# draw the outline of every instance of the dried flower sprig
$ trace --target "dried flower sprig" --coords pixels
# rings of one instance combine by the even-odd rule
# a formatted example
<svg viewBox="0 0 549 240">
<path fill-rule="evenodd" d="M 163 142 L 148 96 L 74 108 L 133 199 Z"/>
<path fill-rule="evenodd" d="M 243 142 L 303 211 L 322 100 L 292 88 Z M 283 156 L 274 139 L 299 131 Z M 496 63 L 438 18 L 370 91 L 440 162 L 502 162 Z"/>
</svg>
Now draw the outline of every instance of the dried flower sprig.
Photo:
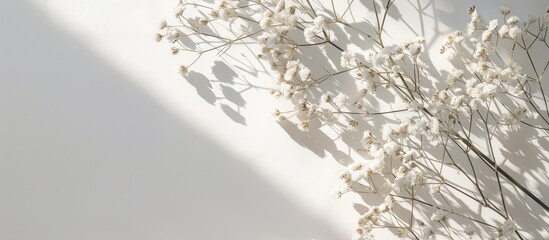
<svg viewBox="0 0 549 240">
<path fill-rule="evenodd" d="M 525 239 L 542 233 L 526 233 L 520 229 L 528 223 L 518 222 L 510 209 L 520 200 L 510 196 L 523 194 L 547 214 L 549 208 L 545 200 L 522 184 L 507 168 L 497 153 L 503 148 L 499 139 L 522 129 L 531 129 L 537 134 L 549 136 L 549 109 L 542 81 L 549 64 L 549 59 L 534 60 L 533 51 L 548 49 L 549 10 L 541 16 L 523 22 L 506 7 L 501 7 L 502 18 L 484 22 L 474 6 L 469 8 L 470 19 L 464 32 L 456 31 L 447 37 L 439 50 L 454 66 L 444 82 L 429 75 L 429 69 L 441 68 L 423 61 L 425 40 L 421 37 L 406 39 L 399 44 L 387 45 L 384 37 L 385 25 L 390 9 L 396 5 L 394 0 L 385 1 L 382 7 L 374 0 L 372 6 L 375 18 L 369 22 L 370 30 L 360 29 L 346 18 L 355 1 L 350 1 L 344 11 L 337 12 L 334 1 L 329 1 L 326 8 L 306 0 L 243 1 L 233 0 L 216 0 L 213 4 L 180 0 L 175 16 L 176 26 L 162 20 L 156 41 L 166 40 L 173 44 L 171 54 L 184 54 L 191 61 L 179 67 L 180 74 L 185 75 L 204 54 L 215 51 L 223 55 L 234 43 L 260 46 L 257 56 L 268 64 L 277 86 L 270 94 L 287 100 L 292 106 L 286 110 L 275 110 L 273 115 L 279 121 L 293 122 L 304 132 L 312 128 L 333 131 L 339 134 L 356 131 L 362 132 L 361 148 L 356 151 L 363 155 L 352 162 L 338 176 L 342 183 L 334 189 L 333 195 L 338 198 L 350 192 L 381 197 L 383 203 L 370 205 L 369 210 L 360 217 L 354 239 L 373 239 L 372 230 L 379 228 L 393 229 L 398 237 L 428 239 L 434 236 L 456 239 L 475 237 L 493 239 Z M 340 42 L 335 28 L 354 33 L 369 41 L 368 50 L 353 52 Z M 306 60 L 306 49 L 320 48 L 328 59 L 329 51 L 338 53 L 337 67 L 326 67 Z M 349 76 L 356 80 L 354 92 L 328 88 L 329 84 Z M 394 95 L 397 109 L 382 109 L 370 103 L 372 99 L 379 101 L 382 94 Z M 229 28 L 243 25 L 239 31 L 217 31 L 215 26 Z M 373 121 L 382 124 L 381 130 L 370 127 Z M 521 58 L 527 61 L 525 65 L 519 64 Z M 527 65 L 532 71 L 523 70 Z"/>
</svg>

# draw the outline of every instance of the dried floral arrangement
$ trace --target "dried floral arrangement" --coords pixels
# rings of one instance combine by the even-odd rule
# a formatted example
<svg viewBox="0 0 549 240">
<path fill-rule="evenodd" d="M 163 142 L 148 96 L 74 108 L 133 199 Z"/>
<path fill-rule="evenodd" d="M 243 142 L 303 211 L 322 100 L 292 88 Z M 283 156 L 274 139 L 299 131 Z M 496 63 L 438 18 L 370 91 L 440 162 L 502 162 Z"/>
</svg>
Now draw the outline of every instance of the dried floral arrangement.
<svg viewBox="0 0 549 240">
<path fill-rule="evenodd" d="M 295 124 L 302 131 L 316 130 L 329 131 L 338 135 L 352 132 L 363 137 L 351 139 L 349 144 L 360 156 L 339 173 L 340 184 L 332 193 L 337 199 L 352 192 L 362 197 L 368 208 L 357 221 L 357 228 L 352 239 L 373 239 L 377 228 L 389 229 L 398 237 L 414 239 L 535 239 L 547 237 L 547 226 L 534 231 L 523 230 L 533 218 L 518 219 L 514 214 L 523 211 L 540 211 L 529 215 L 548 215 L 549 201 L 505 166 L 507 161 L 516 166 L 522 159 L 503 159 L 499 153 L 505 150 L 501 139 L 512 139 L 517 132 L 526 131 L 542 138 L 549 137 L 549 119 L 548 104 L 542 82 L 549 66 L 548 49 L 549 9 L 524 21 L 513 15 L 508 7 L 500 7 L 501 17 L 490 21 L 482 20 L 474 5 L 468 9 L 470 19 L 464 31 L 457 31 L 449 35 L 440 47 L 440 53 L 445 55 L 451 67 L 442 79 L 430 73 L 430 69 L 440 69 L 438 63 L 428 62 L 424 52 L 425 42 L 424 38 L 396 39 L 401 43 L 388 43 L 384 28 L 388 13 L 399 3 L 395 0 L 373 0 L 368 7 L 374 13 L 365 17 L 353 12 L 355 0 L 343 1 L 345 7 L 336 9 L 334 1 L 284 0 L 216 0 L 213 4 L 202 1 L 180 0 L 172 24 L 162 20 L 156 40 L 171 42 L 171 53 L 185 56 L 179 71 L 185 77 L 196 62 L 210 52 L 223 54 L 234 44 L 250 45 L 257 49 L 256 56 L 269 66 L 275 86 L 270 93 L 285 102 L 274 114 L 277 120 Z M 349 35 L 362 42 L 355 51 L 348 49 Z M 231 31 L 216 31 L 216 28 L 239 29 Z M 182 42 L 191 39 L 192 47 Z M 383 96 L 391 96 L 390 105 Z M 549 161 L 542 158 L 531 161 Z"/>
</svg>

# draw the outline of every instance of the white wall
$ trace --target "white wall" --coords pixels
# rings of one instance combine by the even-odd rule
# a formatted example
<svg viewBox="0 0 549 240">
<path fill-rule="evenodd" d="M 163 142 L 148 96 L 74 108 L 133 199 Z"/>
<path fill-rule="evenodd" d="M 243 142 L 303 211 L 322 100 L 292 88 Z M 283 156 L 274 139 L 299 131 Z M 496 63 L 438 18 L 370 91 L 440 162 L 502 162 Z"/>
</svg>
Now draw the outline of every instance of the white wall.
<svg viewBox="0 0 549 240">
<path fill-rule="evenodd" d="M 336 183 L 335 174 L 340 166 L 337 161 L 349 151 L 344 145 L 330 145 L 331 140 L 323 135 L 307 136 L 274 122 L 270 113 L 276 104 L 260 87 L 270 87 L 269 79 L 264 72 L 244 74 L 246 69 L 230 69 L 222 60 L 202 63 L 200 69 L 204 75 L 195 75 L 189 83 L 177 75 L 178 58 L 171 56 L 167 45 L 155 43 L 153 39 L 159 20 L 170 14 L 177 0 L 108 0 L 100 1 L 66 0 L 5 0 L 0 2 L 0 90 L 0 237 L 6 239 L 345 239 L 352 233 L 358 214 L 351 205 L 356 199 L 333 200 L 329 193 Z M 466 20 L 465 3 L 453 1 L 417 1 L 431 14 L 438 13 L 444 20 L 420 19 L 404 8 L 399 12 L 409 17 L 413 28 L 436 43 L 449 28 L 462 29 Z M 536 1 L 532 4 L 518 6 L 525 13 L 546 2 Z M 497 11 L 494 2 L 479 4 L 483 12 Z M 244 80 L 259 85 L 249 88 Z M 210 84 L 207 79 L 223 82 Z M 231 91 L 231 86 L 243 92 Z"/>
</svg>

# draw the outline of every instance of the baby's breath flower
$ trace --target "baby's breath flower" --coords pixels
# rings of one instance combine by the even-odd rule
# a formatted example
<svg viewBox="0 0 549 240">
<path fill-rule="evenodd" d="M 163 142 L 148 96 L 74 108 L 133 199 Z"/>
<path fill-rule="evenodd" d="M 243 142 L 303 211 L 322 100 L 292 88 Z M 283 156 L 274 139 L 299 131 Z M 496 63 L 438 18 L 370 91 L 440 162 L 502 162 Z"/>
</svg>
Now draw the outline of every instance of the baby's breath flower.
<svg viewBox="0 0 549 240">
<path fill-rule="evenodd" d="M 302 131 L 305 132 L 309 130 L 310 124 L 311 123 L 307 120 L 303 121 L 302 121 L 298 124 L 298 128 Z"/>
<path fill-rule="evenodd" d="M 205 18 L 200 18 L 199 20 L 199 24 L 203 25 L 207 25 L 209 23 L 209 19 Z"/>
<path fill-rule="evenodd" d="M 348 101 L 349 100 L 347 95 L 343 93 L 339 93 L 334 99 L 333 101 L 337 106 L 341 106 L 345 105 Z"/>
<path fill-rule="evenodd" d="M 183 76 L 186 76 L 188 73 L 188 67 L 184 65 L 180 65 L 179 69 L 179 73 Z"/>
<path fill-rule="evenodd" d="M 155 40 L 158 42 L 162 41 L 164 36 L 162 34 L 158 33 L 156 34 L 155 35 Z"/>
<path fill-rule="evenodd" d="M 463 230 L 466 235 L 471 236 L 475 233 L 475 230 L 470 226 L 468 226 L 463 229 L 465 230 Z"/>
<path fill-rule="evenodd" d="M 439 209 L 433 213 L 430 219 L 435 222 L 442 221 L 444 221 L 449 213 L 440 209 Z"/>
<path fill-rule="evenodd" d="M 326 28 L 327 20 L 322 16 L 318 16 L 313 20 L 315 28 L 319 29 L 323 29 L 325 26 Z"/>
<path fill-rule="evenodd" d="M 514 26 L 509 29 L 509 33 L 508 34 L 510 38 L 516 41 L 518 37 L 522 34 L 522 30 L 517 26 Z"/>
<path fill-rule="evenodd" d="M 306 28 L 304 31 L 304 35 L 307 42 L 314 42 L 314 40 L 318 31 L 317 30 L 317 29 L 313 27 L 311 28 Z"/>
<path fill-rule="evenodd" d="M 501 239 L 512 239 L 514 234 L 514 233 L 517 229 L 515 221 L 511 218 L 508 218 L 501 226 L 496 229 L 496 233 L 495 231 L 492 236 Z"/>
<path fill-rule="evenodd" d="M 304 66 L 303 65 L 299 71 L 298 75 L 299 75 L 301 80 L 304 81 L 309 80 L 309 79 L 311 75 L 311 70 L 308 68 Z"/>
<path fill-rule="evenodd" d="M 483 32 L 482 35 L 481 40 L 482 38 L 482 42 L 487 42 L 491 41 L 492 33 L 492 31 L 487 30 Z"/>
<path fill-rule="evenodd" d="M 512 16 L 507 19 L 507 24 L 511 26 L 515 26 L 519 21 L 520 19 L 516 16 Z"/>
<path fill-rule="evenodd" d="M 350 67 L 351 63 L 354 61 L 355 57 L 355 53 L 350 51 L 345 51 L 342 53 L 340 65 L 343 67 Z"/>
<path fill-rule="evenodd" d="M 321 100 L 321 101 L 325 103 L 329 103 L 332 102 L 333 98 L 329 93 L 324 93 L 323 95 L 322 93 Z"/>
<path fill-rule="evenodd" d="M 340 184 L 332 190 L 332 196 L 337 199 L 341 198 L 342 195 L 350 191 L 351 190 L 348 184 Z"/>
<path fill-rule="evenodd" d="M 430 239 L 430 236 L 434 234 L 433 230 L 430 226 L 424 225 L 423 226 L 422 224 L 421 229 L 423 235 L 423 239 Z"/>
<path fill-rule="evenodd" d="M 177 42 L 180 39 L 181 35 L 181 31 L 175 28 L 171 28 L 173 29 L 170 29 L 166 38 L 168 38 L 166 39 L 172 43 L 173 43 Z"/>
<path fill-rule="evenodd" d="M 181 5 L 179 6 L 175 9 L 174 16 L 177 18 L 181 17 L 183 14 L 186 8 L 184 7 L 186 6 Z"/>
<path fill-rule="evenodd" d="M 429 195 L 430 194 L 433 198 L 434 197 L 438 194 L 439 194 L 441 189 L 440 188 L 441 185 L 439 184 L 434 184 L 430 185 Z"/>
<path fill-rule="evenodd" d="M 348 121 L 348 126 L 349 130 L 354 131 L 356 131 L 359 125 L 359 122 L 355 119 L 351 119 L 349 120 Z"/>
<path fill-rule="evenodd" d="M 492 20 L 491 20 L 488 25 L 488 29 L 487 30 L 491 32 L 493 32 L 497 29 L 498 25 L 498 20 L 496 19 Z"/>
<path fill-rule="evenodd" d="M 166 21 L 166 20 L 163 19 L 163 21 L 162 19 L 159 25 L 159 29 L 161 30 L 165 29 L 168 25 Z"/>
<path fill-rule="evenodd" d="M 273 22 L 273 19 L 270 17 L 265 17 L 260 20 L 260 26 L 262 29 L 266 29 L 272 26 Z"/>
<path fill-rule="evenodd" d="M 510 29 L 508 25 L 502 25 L 499 31 L 498 32 L 499 36 L 503 38 L 509 35 L 509 33 Z"/>
<path fill-rule="evenodd" d="M 407 228 L 398 228 L 397 235 L 397 237 L 402 238 L 408 238 L 410 233 L 410 230 Z"/>
<path fill-rule="evenodd" d="M 503 14 L 505 16 L 509 14 L 511 11 L 511 9 L 509 7 L 505 6 L 500 6 L 499 9 L 502 15 Z"/>
<path fill-rule="evenodd" d="M 283 11 L 284 10 L 286 5 L 285 6 L 286 1 L 278 1 L 278 2 L 274 10 L 275 13 L 279 13 Z"/>
<path fill-rule="evenodd" d="M 383 148 L 388 156 L 394 156 L 398 153 L 399 147 L 399 146 L 396 142 L 392 141 L 389 141 L 383 145 Z"/>
<path fill-rule="evenodd" d="M 172 47 L 171 49 L 171 53 L 174 55 L 177 55 L 179 53 L 180 49 L 176 47 Z"/>
</svg>

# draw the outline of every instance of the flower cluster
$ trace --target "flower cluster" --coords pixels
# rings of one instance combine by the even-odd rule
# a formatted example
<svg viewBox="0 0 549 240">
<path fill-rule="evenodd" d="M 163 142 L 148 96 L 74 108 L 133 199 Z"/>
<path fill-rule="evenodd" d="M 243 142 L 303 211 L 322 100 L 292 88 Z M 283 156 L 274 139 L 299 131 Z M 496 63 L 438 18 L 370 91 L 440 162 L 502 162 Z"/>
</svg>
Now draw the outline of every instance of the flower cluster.
<svg viewBox="0 0 549 240">
<path fill-rule="evenodd" d="M 332 192 L 337 199 L 349 194 L 374 195 L 384 200 L 369 204 L 369 210 L 359 218 L 354 239 L 372 239 L 376 228 L 394 229 L 397 236 L 405 238 L 428 239 L 437 236 L 452 238 L 479 236 L 494 239 L 524 238 L 519 224 L 509 210 L 513 205 L 504 195 L 502 177 L 517 185 L 518 189 L 545 210 L 549 208 L 538 196 L 522 186 L 498 165 L 502 162 L 494 153 L 498 148 L 493 142 L 497 136 L 524 128 L 530 128 L 545 134 L 549 133 L 548 103 L 541 82 L 548 65 L 537 66 L 531 56 L 534 46 L 549 49 L 547 34 L 549 26 L 549 10 L 539 17 L 530 17 L 524 23 L 506 7 L 499 8 L 503 17 L 485 22 L 474 6 L 469 8 L 470 20 L 463 31 L 450 33 L 439 49 L 452 65 L 444 79 L 437 79 L 428 73 L 441 67 L 425 62 L 425 38 L 411 36 L 396 44 L 384 44 L 384 22 L 396 1 L 387 1 L 384 8 L 378 9 L 374 0 L 375 21 L 366 21 L 372 25 L 372 34 L 356 28 L 344 14 L 322 10 L 322 5 L 316 6 L 306 0 L 243 1 L 233 0 L 218 0 L 209 5 L 196 1 L 181 1 L 175 13 L 178 24 L 173 26 L 162 20 L 156 40 L 172 43 L 171 54 L 193 54 L 197 57 L 179 68 L 180 73 L 185 76 L 200 57 L 211 51 L 225 52 L 235 42 L 248 40 L 260 50 L 254 54 L 269 66 L 275 85 L 269 93 L 287 103 L 272 113 L 276 120 L 294 124 L 304 132 L 311 130 L 332 131 L 340 135 L 351 134 L 361 147 L 355 151 L 359 156 L 337 175 L 341 182 Z M 358 51 L 349 49 L 338 41 L 336 28 L 359 34 L 370 43 Z M 329 51 L 337 52 L 338 59 L 327 59 L 334 66 L 319 66 L 319 61 L 309 61 L 306 49 L 315 48 L 327 57 Z M 247 26 L 241 32 L 226 36 L 210 30 L 215 26 Z M 390 110 L 372 102 L 383 102 L 383 95 L 394 96 Z M 353 85 L 352 90 L 324 87 L 340 85 L 340 79 Z M 531 72 L 518 62 L 519 55 L 529 59 Z M 183 43 L 188 38 L 194 38 L 194 48 Z M 489 174 L 480 175 L 475 171 L 479 168 L 488 169 Z M 189 6 L 199 10 L 196 17 L 189 13 Z M 468 211 L 469 207 L 481 208 L 480 212 Z M 490 213 L 496 223 L 484 217 Z M 457 206 L 460 201 L 468 202 L 466 206 Z M 491 183 L 499 188 L 488 188 Z M 346 9 L 352 8 L 353 0 Z"/>
</svg>

